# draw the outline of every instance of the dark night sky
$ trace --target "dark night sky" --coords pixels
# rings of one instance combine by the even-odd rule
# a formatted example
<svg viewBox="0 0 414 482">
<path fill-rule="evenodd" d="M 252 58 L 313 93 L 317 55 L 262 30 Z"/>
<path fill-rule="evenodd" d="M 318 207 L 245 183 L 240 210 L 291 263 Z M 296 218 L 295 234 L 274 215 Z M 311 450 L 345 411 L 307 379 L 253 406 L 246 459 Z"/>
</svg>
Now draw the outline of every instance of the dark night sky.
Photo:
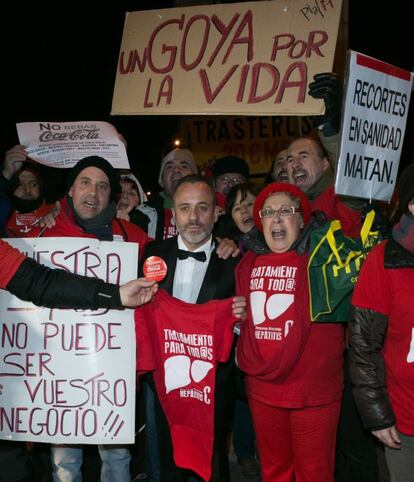
<svg viewBox="0 0 414 482">
<path fill-rule="evenodd" d="M 130 2 L 114 1 L 112 6 L 92 8 L 91 2 L 82 2 L 88 6 L 80 8 L 76 2 L 61 3 L 66 8 L 50 9 L 46 6 L 27 7 L 9 7 L 8 12 L 2 15 L 5 28 L 2 32 L 3 86 L 3 96 L 1 114 L 1 152 L 18 142 L 14 123 L 22 121 L 50 121 L 105 120 L 115 125 L 128 141 L 128 154 L 135 171 L 144 179 L 146 187 L 156 187 L 157 167 L 149 169 L 150 160 L 160 161 L 160 152 L 177 130 L 177 117 L 110 116 L 112 94 L 124 20 L 126 11 L 145 9 L 147 2 L 153 8 L 153 2 L 134 1 Z"/>
<path fill-rule="evenodd" d="M 113 117 L 109 116 L 118 53 L 120 45 L 125 12 L 144 9 L 170 6 L 171 2 L 108 0 L 112 5 L 94 7 L 94 2 L 54 2 L 50 5 L 36 1 L 36 7 L 20 3 L 2 10 L 1 47 L 2 70 L 1 133 L 1 151 L 8 149 L 17 142 L 15 123 L 22 121 L 108 120 L 127 138 L 129 158 L 147 188 L 155 188 L 161 150 L 177 131 L 177 118 L 173 116 L 119 116 Z M 414 65 L 413 55 L 407 56 L 403 51 L 412 48 L 412 42 L 408 42 L 408 33 L 399 26 L 406 15 L 409 2 L 395 1 L 389 3 L 393 8 L 378 10 L 371 6 L 379 3 L 350 0 L 349 7 L 350 13 L 349 30 L 350 48 L 410 70 Z"/>
</svg>

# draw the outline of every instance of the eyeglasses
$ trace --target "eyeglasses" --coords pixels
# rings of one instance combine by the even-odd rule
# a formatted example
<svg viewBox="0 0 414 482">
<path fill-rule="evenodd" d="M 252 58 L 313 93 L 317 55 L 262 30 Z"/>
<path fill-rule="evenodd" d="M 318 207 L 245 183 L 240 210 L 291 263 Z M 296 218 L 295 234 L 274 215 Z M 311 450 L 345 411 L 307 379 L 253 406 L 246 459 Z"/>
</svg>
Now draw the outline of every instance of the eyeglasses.
<svg viewBox="0 0 414 482">
<path fill-rule="evenodd" d="M 245 182 L 245 178 L 241 176 L 231 176 L 223 175 L 225 176 L 221 176 L 217 177 L 216 181 L 229 182 L 231 182 L 235 184 L 241 184 Z"/>
<path fill-rule="evenodd" d="M 261 219 L 266 218 L 273 218 L 276 214 L 276 213 L 281 217 L 289 217 L 296 213 L 298 213 L 302 212 L 302 209 L 292 206 L 287 205 L 283 205 L 278 209 L 269 208 L 265 208 L 259 211 L 259 216 Z"/>
</svg>

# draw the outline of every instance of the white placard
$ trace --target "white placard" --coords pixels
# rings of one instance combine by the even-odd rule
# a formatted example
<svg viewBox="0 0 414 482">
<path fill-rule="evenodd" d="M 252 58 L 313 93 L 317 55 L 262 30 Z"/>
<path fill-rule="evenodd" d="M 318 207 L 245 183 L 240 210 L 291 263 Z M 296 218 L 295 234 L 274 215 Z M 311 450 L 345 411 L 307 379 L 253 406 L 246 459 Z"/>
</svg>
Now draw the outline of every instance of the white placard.
<svg viewBox="0 0 414 482">
<path fill-rule="evenodd" d="M 3 385 L 3 393 L 0 397 L 0 439 L 65 443 L 111 444 L 134 443 L 136 351 L 133 310 L 66 310 L 41 308 L 17 298 L 4 290 L 0 290 L 0 381 Z M 138 250 L 136 243 L 112 242 L 100 242 L 94 239 L 78 238 L 27 238 L 6 240 L 32 258 L 50 267 L 60 268 L 83 275 L 95 276 L 111 282 L 122 284 L 137 277 Z"/>
<path fill-rule="evenodd" d="M 129 163 L 125 146 L 114 126 L 106 122 L 94 121 L 60 122 L 26 122 L 16 124 L 17 131 L 20 144 L 26 147 L 29 157 L 33 160 L 45 165 L 57 168 L 71 168 L 81 159 L 88 156 L 95 155 L 103 157 L 115 168 L 129 168 Z"/>
<path fill-rule="evenodd" d="M 413 74 L 404 70 L 350 50 L 348 54 L 348 68 L 345 106 L 343 118 L 341 142 L 335 190 L 337 194 L 387 201 L 391 199 L 395 186 L 410 100 Z"/>
</svg>

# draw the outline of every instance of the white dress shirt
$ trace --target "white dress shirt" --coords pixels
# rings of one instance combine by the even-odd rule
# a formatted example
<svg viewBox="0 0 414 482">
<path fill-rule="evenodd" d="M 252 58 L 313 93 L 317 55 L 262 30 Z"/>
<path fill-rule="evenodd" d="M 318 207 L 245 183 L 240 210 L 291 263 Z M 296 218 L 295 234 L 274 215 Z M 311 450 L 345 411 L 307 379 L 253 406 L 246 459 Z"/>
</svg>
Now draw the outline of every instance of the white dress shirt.
<svg viewBox="0 0 414 482">
<path fill-rule="evenodd" d="M 204 251 L 206 255 L 206 262 L 201 262 L 191 257 L 183 260 L 177 259 L 173 285 L 173 296 L 178 299 L 191 303 L 196 303 L 204 278 L 209 262 L 212 250 L 214 249 L 214 244 L 212 240 L 211 236 L 205 243 L 193 252 L 199 252 Z M 188 250 L 180 235 L 178 235 L 177 240 L 179 249 Z"/>
</svg>

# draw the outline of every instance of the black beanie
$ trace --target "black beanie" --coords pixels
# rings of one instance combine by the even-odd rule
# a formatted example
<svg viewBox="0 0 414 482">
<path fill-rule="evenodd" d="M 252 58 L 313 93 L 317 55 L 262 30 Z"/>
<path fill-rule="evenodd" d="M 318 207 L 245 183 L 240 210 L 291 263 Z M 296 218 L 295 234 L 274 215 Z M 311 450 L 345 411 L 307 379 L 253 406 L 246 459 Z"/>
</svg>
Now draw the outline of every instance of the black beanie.
<svg viewBox="0 0 414 482">
<path fill-rule="evenodd" d="M 397 184 L 400 207 L 400 213 L 408 213 L 408 205 L 410 201 L 414 198 L 414 162 L 407 167 L 403 171 L 400 176 Z"/>
<path fill-rule="evenodd" d="M 101 157 L 97 156 L 88 156 L 78 161 L 76 165 L 69 170 L 67 182 L 68 189 L 69 191 L 81 171 L 88 167 L 95 167 L 103 171 L 107 176 L 109 180 L 110 184 L 111 193 L 110 194 L 110 199 L 115 199 L 116 194 L 120 191 L 120 179 L 118 171 L 105 159 Z"/>
<path fill-rule="evenodd" d="M 216 178 L 224 174 L 229 173 L 237 173 L 243 175 L 247 181 L 249 178 L 249 167 L 245 160 L 239 157 L 235 156 L 224 156 L 224 157 L 217 159 L 212 167 L 213 176 Z"/>
</svg>

